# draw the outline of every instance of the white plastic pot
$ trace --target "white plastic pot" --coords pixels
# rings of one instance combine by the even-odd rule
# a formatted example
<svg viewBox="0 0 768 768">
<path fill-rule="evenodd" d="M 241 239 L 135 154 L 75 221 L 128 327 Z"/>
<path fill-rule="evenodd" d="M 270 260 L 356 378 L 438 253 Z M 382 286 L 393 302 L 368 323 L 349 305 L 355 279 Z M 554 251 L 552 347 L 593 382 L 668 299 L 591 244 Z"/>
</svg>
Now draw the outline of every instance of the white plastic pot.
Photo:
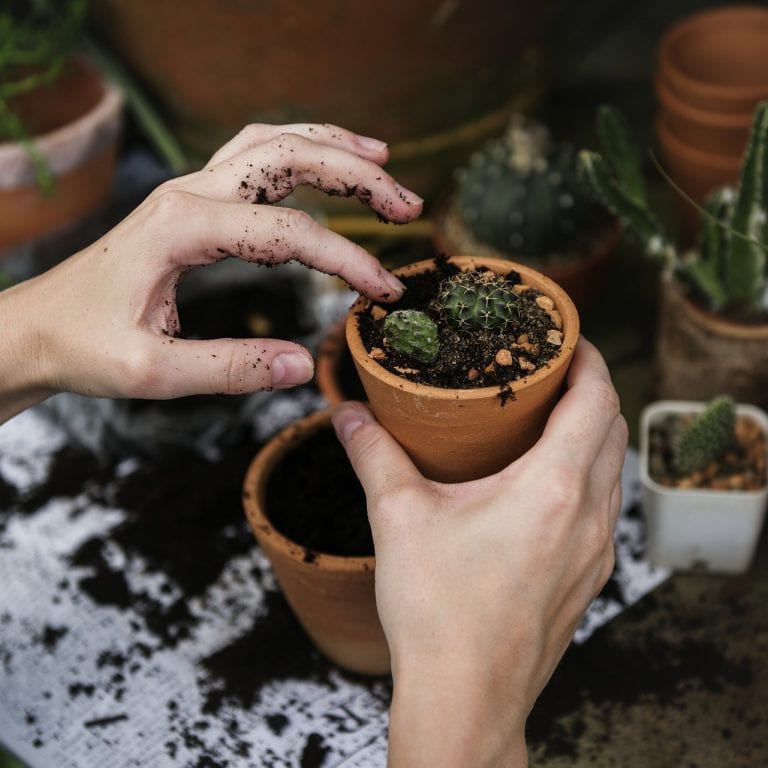
<svg viewBox="0 0 768 768">
<path fill-rule="evenodd" d="M 640 420 L 640 478 L 642 486 L 642 504 L 647 526 L 647 555 L 653 564 L 679 570 L 703 570 L 720 573 L 740 574 L 749 568 L 761 531 L 768 499 L 768 484 L 758 491 L 744 491 L 670 488 L 655 482 L 649 475 L 649 434 L 651 426 L 671 414 L 688 414 L 703 411 L 705 402 L 663 400 L 652 403 L 643 409 Z M 738 404 L 737 414 L 750 417 L 762 426 L 764 433 L 768 434 L 768 414 L 753 405 Z"/>
</svg>

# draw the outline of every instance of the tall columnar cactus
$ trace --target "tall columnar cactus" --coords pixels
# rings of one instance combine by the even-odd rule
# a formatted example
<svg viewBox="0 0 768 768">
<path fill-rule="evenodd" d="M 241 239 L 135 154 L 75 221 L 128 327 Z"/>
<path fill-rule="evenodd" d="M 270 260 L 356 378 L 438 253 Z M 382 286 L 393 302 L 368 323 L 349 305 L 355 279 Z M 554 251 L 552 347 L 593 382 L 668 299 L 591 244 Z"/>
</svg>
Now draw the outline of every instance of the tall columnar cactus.
<svg viewBox="0 0 768 768">
<path fill-rule="evenodd" d="M 502 328 L 516 317 L 518 310 L 517 296 L 504 278 L 489 272 L 461 272 L 443 281 L 437 300 L 438 310 L 443 313 L 449 323 L 459 328 L 493 330 Z"/>
<path fill-rule="evenodd" d="M 624 117 L 612 107 L 603 106 L 598 109 L 598 132 L 602 153 L 584 150 L 579 153 L 579 169 L 597 199 L 639 237 L 649 255 L 659 260 L 666 270 L 697 288 L 716 312 L 735 310 L 743 314 L 768 312 L 768 100 L 756 106 L 749 142 L 743 158 L 739 183 L 736 188 L 723 188 L 712 195 L 703 212 L 702 230 L 696 248 L 681 254 L 648 206 L 641 170 L 640 156 Z"/>
<path fill-rule="evenodd" d="M 556 253 L 563 255 L 571 251 L 573 237 L 590 213 L 591 203 L 578 178 L 576 159 L 572 148 L 567 144 L 553 145 L 543 125 L 516 116 L 504 137 L 489 141 L 482 149 L 472 155 L 468 164 L 456 171 L 456 204 L 463 223 L 476 239 L 506 254 L 538 259 Z"/>
<path fill-rule="evenodd" d="M 416 310 L 397 310 L 388 314 L 384 320 L 383 329 L 385 344 L 400 353 L 420 363 L 431 364 L 436 360 L 439 352 L 438 332 L 436 323 L 423 312 Z"/>
<path fill-rule="evenodd" d="M 697 415 L 675 440 L 673 447 L 673 467 L 678 474 L 685 475 L 703 469 L 711 462 L 716 460 L 733 444 L 736 419 L 736 412 L 734 400 L 727 396 L 721 396 L 710 401 L 704 411 Z"/>
</svg>

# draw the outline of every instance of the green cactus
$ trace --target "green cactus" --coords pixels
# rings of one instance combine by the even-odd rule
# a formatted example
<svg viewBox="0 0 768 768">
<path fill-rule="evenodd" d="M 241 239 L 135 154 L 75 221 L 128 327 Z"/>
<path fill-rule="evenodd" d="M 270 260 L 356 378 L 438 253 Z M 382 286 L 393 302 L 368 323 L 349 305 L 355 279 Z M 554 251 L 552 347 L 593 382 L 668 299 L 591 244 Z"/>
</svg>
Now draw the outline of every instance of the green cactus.
<svg viewBox="0 0 768 768">
<path fill-rule="evenodd" d="M 384 344 L 400 353 L 421 363 L 429 365 L 436 361 L 439 351 L 439 346 L 437 326 L 431 318 L 423 312 L 416 310 L 396 310 L 387 315 L 383 322 Z"/>
<path fill-rule="evenodd" d="M 643 244 L 647 254 L 660 262 L 666 271 L 695 288 L 706 300 L 712 310 L 723 313 L 731 311 L 756 315 L 768 311 L 768 100 L 756 107 L 749 142 L 743 158 L 739 183 L 735 189 L 726 187 L 713 193 L 703 212 L 703 226 L 696 248 L 681 254 L 648 206 L 641 171 L 640 157 L 625 119 L 615 108 L 604 105 L 598 109 L 598 134 L 602 153 L 584 150 L 579 153 L 579 169 L 584 179 L 600 203 L 621 220 L 625 228 L 635 233 Z"/>
<path fill-rule="evenodd" d="M 709 463 L 718 459 L 733 443 L 736 420 L 736 407 L 733 399 L 727 396 L 720 396 L 710 401 L 707 406 L 681 433 L 674 441 L 672 461 L 674 470 L 681 475 L 686 475 L 705 468 Z"/>
<path fill-rule="evenodd" d="M 501 329 L 517 316 L 518 308 L 518 297 L 511 289 L 505 278 L 489 272 L 461 272 L 443 281 L 437 300 L 438 309 L 452 325 L 459 328 L 492 330 Z"/>
<path fill-rule="evenodd" d="M 545 127 L 517 115 L 504 136 L 490 141 L 470 158 L 468 165 L 456 171 L 456 204 L 463 224 L 476 239 L 505 254 L 523 256 L 529 259 L 540 259 L 553 254 L 566 254 L 573 249 L 574 234 L 583 226 L 593 207 L 578 178 L 576 159 L 569 144 L 553 145 Z"/>
</svg>

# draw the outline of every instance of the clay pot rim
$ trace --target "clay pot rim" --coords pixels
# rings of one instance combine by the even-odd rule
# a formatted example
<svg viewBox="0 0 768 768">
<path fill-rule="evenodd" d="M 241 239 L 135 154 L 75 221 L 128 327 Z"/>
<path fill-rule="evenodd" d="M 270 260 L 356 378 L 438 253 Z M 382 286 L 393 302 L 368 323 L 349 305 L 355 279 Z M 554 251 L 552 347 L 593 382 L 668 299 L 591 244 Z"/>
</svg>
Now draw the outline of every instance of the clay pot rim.
<svg viewBox="0 0 768 768">
<path fill-rule="evenodd" d="M 689 299 L 682 285 L 669 275 L 664 281 L 668 290 L 675 292 L 677 297 L 685 306 L 687 311 L 700 323 L 705 326 L 713 329 L 720 335 L 739 339 L 764 340 L 768 341 L 768 322 L 757 324 L 740 323 L 723 317 L 715 313 L 702 308 Z"/>
<path fill-rule="evenodd" d="M 575 306 L 568 295 L 556 282 L 539 271 L 523 264 L 505 259 L 464 255 L 449 256 L 447 261 L 461 267 L 470 269 L 477 266 L 484 266 L 501 273 L 516 271 L 538 290 L 552 298 L 563 319 L 563 340 L 560 354 L 546 365 L 524 378 L 510 383 L 508 389 L 515 393 L 533 386 L 552 375 L 564 365 L 569 365 L 572 357 L 564 352 L 575 347 L 579 337 L 579 318 Z M 487 387 L 463 389 L 448 389 L 413 382 L 390 372 L 369 357 L 357 329 L 357 313 L 369 304 L 370 300 L 361 296 L 355 302 L 349 311 L 346 322 L 346 338 L 352 357 L 372 375 L 391 387 L 423 397 L 428 397 L 435 400 L 480 400 L 499 395 L 500 387 L 496 385 Z M 429 270 L 434 264 L 434 259 L 430 258 L 409 264 L 392 271 L 396 275 L 401 276 Z"/>
<path fill-rule="evenodd" d="M 655 120 L 655 131 L 662 145 L 666 145 L 669 151 L 683 158 L 688 162 L 695 165 L 726 172 L 738 172 L 741 167 L 742 155 L 734 155 L 718 154 L 687 146 L 670 128 L 663 113 L 658 115 Z"/>
<path fill-rule="evenodd" d="M 112 82 L 86 56 L 76 55 L 74 59 L 79 67 L 87 74 L 98 79 L 102 86 L 102 96 L 94 107 L 78 118 L 49 132 L 32 137 L 36 147 L 49 164 L 53 173 L 57 175 L 64 174 L 81 161 L 79 157 L 73 157 L 73 152 L 61 153 L 61 147 L 78 142 L 80 136 L 93 134 L 103 125 L 113 122 L 116 130 L 124 99 L 122 91 Z M 16 187 L 20 176 L 26 174 L 30 163 L 26 150 L 18 142 L 12 141 L 0 142 L 0 167 L 3 167 L 3 179 L 0 188 Z"/>
<path fill-rule="evenodd" d="M 688 16 L 673 24 L 663 35 L 658 47 L 658 67 L 662 74 L 671 80 L 675 89 L 679 93 L 689 92 L 704 98 L 714 98 L 730 103 L 748 98 L 758 99 L 765 96 L 768 86 L 768 82 L 759 85 L 749 84 L 739 85 L 714 83 L 702 80 L 687 73 L 676 64 L 678 56 L 676 50 L 678 46 L 685 43 L 685 38 L 691 35 L 699 36 L 703 28 L 707 34 L 717 34 L 726 26 L 738 26 L 750 32 L 755 32 L 757 26 L 768 28 L 768 9 L 758 5 L 745 4 L 707 9 Z"/>
<path fill-rule="evenodd" d="M 754 112 L 722 112 L 700 108 L 687 103 L 677 95 L 663 76 L 657 75 L 654 81 L 654 88 L 661 104 L 662 108 L 687 120 L 711 128 L 731 130 L 748 130 L 752 123 Z"/>
<path fill-rule="evenodd" d="M 310 574 L 319 568 L 327 572 L 342 573 L 374 571 L 375 556 L 347 556 L 335 555 L 313 550 L 314 557 L 311 563 L 304 562 L 306 547 L 288 538 L 274 527 L 265 512 L 264 495 L 267 481 L 273 469 L 287 452 L 318 431 L 331 426 L 332 408 L 326 408 L 309 414 L 289 424 L 272 437 L 258 452 L 249 465 L 243 481 L 243 503 L 248 521 L 257 539 L 263 536 L 280 552 L 298 563 Z"/>
</svg>

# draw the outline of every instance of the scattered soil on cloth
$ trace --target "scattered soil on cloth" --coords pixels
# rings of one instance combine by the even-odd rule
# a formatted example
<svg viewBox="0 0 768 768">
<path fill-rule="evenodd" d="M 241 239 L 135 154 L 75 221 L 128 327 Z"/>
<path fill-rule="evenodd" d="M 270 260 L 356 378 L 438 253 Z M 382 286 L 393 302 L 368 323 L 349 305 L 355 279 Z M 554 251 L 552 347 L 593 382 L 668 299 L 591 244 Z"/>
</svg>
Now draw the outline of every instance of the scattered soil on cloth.
<svg viewBox="0 0 768 768">
<path fill-rule="evenodd" d="M 414 382 L 447 389 L 463 389 L 496 386 L 505 387 L 510 383 L 524 378 L 545 365 L 559 354 L 560 346 L 547 342 L 547 332 L 557 330 L 554 319 L 535 300 L 543 294 L 532 289 L 519 293 L 520 317 L 501 330 L 470 331 L 451 327 L 433 306 L 443 280 L 462 270 L 440 255 L 435 260 L 435 270 L 401 278 L 407 289 L 401 299 L 391 304 L 372 304 L 358 314 L 361 339 L 368 350 L 385 350 L 386 358 L 376 360 L 390 372 Z M 386 347 L 382 330 L 383 314 L 400 309 L 418 309 L 428 314 L 437 324 L 440 349 L 436 362 L 429 367 Z M 505 277 L 510 286 L 521 285 L 520 274 L 512 269 Z M 510 364 L 500 364 L 496 358 L 501 349 L 511 352 Z"/>
<path fill-rule="evenodd" d="M 367 515 L 365 495 L 341 445 L 330 428 L 322 428 L 288 453 L 275 469 L 266 487 L 266 505 L 270 512 L 271 522 L 281 534 L 307 548 L 305 558 L 310 563 L 318 553 L 346 556 L 373 556 L 373 542 Z"/>
<path fill-rule="evenodd" d="M 673 468 L 672 457 L 674 440 L 694 416 L 676 414 L 667 416 L 651 426 L 649 434 L 649 473 L 652 479 L 661 485 L 683 489 L 700 488 L 715 490 L 729 490 L 752 491 L 764 487 L 766 482 L 766 451 L 765 436 L 761 427 L 756 421 L 744 416 L 737 417 L 734 441 L 731 448 L 725 452 L 719 461 L 712 462 L 704 469 L 681 477 Z"/>
</svg>

